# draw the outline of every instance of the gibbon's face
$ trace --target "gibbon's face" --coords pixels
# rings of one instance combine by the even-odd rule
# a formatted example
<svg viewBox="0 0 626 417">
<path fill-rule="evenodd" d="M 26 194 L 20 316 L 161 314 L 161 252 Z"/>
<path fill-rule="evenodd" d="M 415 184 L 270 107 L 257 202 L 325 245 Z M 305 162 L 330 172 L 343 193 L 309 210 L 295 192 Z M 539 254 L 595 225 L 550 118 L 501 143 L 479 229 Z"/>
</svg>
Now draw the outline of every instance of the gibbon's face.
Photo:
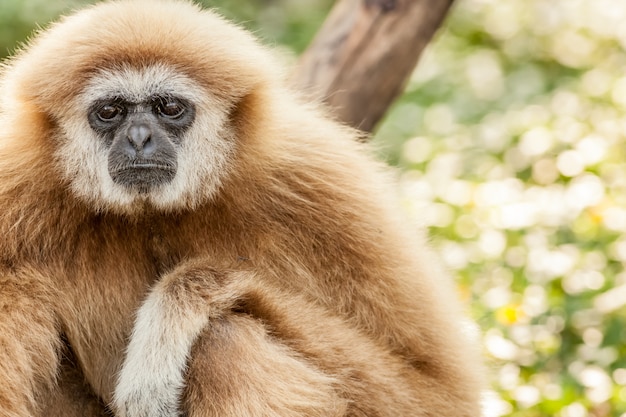
<svg viewBox="0 0 626 417">
<path fill-rule="evenodd" d="M 75 196 L 95 210 L 139 215 L 147 210 L 176 211 L 192 209 L 214 197 L 233 167 L 235 147 L 244 148 L 241 128 L 243 122 L 258 126 L 258 121 L 242 103 L 245 98 L 262 96 L 264 104 L 279 81 L 280 74 L 271 55 L 247 32 L 210 11 L 202 10 L 191 2 L 179 0 L 134 0 L 103 2 L 67 17 L 40 34 L 12 60 L 0 78 L 3 91 L 0 106 L 46 116 L 39 129 L 47 132 L 50 120 L 54 129 L 41 137 L 54 146 L 53 162 Z M 246 116 L 237 110 L 245 108 Z M 236 113 L 239 120 L 230 120 Z"/>
<path fill-rule="evenodd" d="M 217 98 L 206 93 L 189 78 L 162 64 L 138 68 L 126 66 L 102 70 L 91 79 L 76 100 L 72 118 L 60 123 L 64 132 L 57 155 L 74 192 L 100 209 L 124 212 L 131 212 L 148 205 L 161 210 L 170 210 L 193 206 L 211 197 L 221 181 L 234 145 L 232 139 L 223 127 L 228 113 L 227 107 Z"/>
<path fill-rule="evenodd" d="M 195 111 L 192 103 L 170 93 L 155 91 L 153 95 L 135 98 L 118 95 L 106 96 L 95 102 L 89 111 L 88 118 L 91 128 L 104 139 L 108 153 L 108 171 L 114 184 L 139 194 L 147 194 L 161 186 L 165 186 L 174 179 L 178 167 L 177 148 L 185 131 L 193 124 Z"/>
</svg>

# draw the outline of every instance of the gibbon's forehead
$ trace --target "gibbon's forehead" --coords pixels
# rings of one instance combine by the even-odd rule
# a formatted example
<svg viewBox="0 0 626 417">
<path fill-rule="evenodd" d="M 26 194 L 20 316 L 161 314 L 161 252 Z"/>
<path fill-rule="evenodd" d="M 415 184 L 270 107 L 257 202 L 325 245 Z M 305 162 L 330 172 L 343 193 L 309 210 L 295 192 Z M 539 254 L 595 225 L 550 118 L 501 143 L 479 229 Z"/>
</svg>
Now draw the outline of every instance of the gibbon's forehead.
<svg viewBox="0 0 626 417">
<path fill-rule="evenodd" d="M 70 100 L 84 90 L 94 77 L 99 77 L 104 69 L 145 68 L 164 79 L 155 68 L 171 68 L 193 80 L 202 88 L 218 98 L 229 101 L 234 101 L 250 92 L 256 85 L 274 79 L 277 73 L 271 56 L 249 33 L 210 11 L 202 10 L 196 5 L 186 1 L 134 0 L 124 0 L 101 3 L 69 16 L 39 34 L 23 52 L 13 61 L 12 72 L 18 83 L 17 88 L 25 98 L 40 103 L 42 108 L 54 108 L 59 101 Z"/>
<path fill-rule="evenodd" d="M 199 85 L 190 78 L 163 64 L 157 64 L 141 68 L 136 68 L 127 66 L 111 69 L 103 69 L 96 73 L 87 84 L 82 97 L 82 104 L 86 107 L 92 103 L 101 99 L 120 98 L 133 103 L 142 103 L 155 96 L 172 96 L 186 99 L 197 104 L 204 100 Z"/>
</svg>

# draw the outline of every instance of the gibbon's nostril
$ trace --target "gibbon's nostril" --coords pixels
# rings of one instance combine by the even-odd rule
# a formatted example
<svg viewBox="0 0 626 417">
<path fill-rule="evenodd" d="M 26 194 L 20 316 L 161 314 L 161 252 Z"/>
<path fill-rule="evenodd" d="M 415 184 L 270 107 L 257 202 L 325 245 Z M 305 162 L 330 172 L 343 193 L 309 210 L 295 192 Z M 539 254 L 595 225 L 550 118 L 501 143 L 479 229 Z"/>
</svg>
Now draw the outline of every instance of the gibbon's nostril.
<svg viewBox="0 0 626 417">
<path fill-rule="evenodd" d="M 143 149 L 150 140 L 152 134 L 151 130 L 147 125 L 142 123 L 143 124 L 134 124 L 129 127 L 127 134 L 127 138 L 135 150 L 139 151 Z"/>
</svg>

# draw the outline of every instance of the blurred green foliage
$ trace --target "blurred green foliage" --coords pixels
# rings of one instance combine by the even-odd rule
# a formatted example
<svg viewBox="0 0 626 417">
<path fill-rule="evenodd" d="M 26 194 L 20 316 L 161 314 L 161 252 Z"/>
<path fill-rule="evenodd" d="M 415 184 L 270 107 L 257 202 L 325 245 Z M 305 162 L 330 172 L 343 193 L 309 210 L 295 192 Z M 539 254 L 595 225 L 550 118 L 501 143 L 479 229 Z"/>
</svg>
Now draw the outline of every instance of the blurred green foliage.
<svg viewBox="0 0 626 417">
<path fill-rule="evenodd" d="M 482 329 L 485 350 L 492 363 L 493 387 L 486 400 L 486 416 L 547 417 L 626 416 L 626 237 L 626 76 L 626 26 L 626 2 L 619 0 L 459 0 L 438 38 L 424 54 L 405 95 L 396 103 L 376 137 L 388 160 L 402 166 L 401 187 L 408 208 L 430 228 L 433 240 L 448 267 L 453 271 Z"/>
<path fill-rule="evenodd" d="M 373 139 L 385 158 L 401 167 L 400 190 L 409 212 L 431 230 L 433 243 L 458 281 L 461 294 L 471 303 L 473 317 L 478 321 L 492 372 L 492 390 L 485 396 L 485 416 L 545 417 L 626 416 L 626 156 L 626 1 L 617 0 L 459 0 L 437 38 L 425 52 L 404 96 L 395 104 Z M 329 10 L 332 0 L 216 0 L 204 2 L 251 29 L 268 43 L 284 48 L 294 56 L 307 45 Z M 13 49 L 35 26 L 86 2 L 37 0 L 0 0 L 0 54 Z"/>
</svg>

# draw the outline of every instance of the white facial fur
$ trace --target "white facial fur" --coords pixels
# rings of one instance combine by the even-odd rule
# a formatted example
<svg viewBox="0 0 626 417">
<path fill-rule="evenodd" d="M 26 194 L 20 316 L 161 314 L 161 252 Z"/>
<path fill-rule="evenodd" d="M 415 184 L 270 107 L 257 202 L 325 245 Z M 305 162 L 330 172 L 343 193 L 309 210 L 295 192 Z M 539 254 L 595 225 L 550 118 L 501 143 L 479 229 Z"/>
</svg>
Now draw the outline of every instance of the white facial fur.
<svg viewBox="0 0 626 417">
<path fill-rule="evenodd" d="M 133 212 L 146 203 L 160 210 L 173 210 L 193 207 L 211 197 L 217 189 L 227 168 L 227 162 L 234 146 L 233 139 L 223 127 L 228 113 L 228 105 L 208 94 L 190 78 L 164 65 L 155 65 L 139 69 L 126 66 L 115 70 L 103 70 L 93 77 L 70 109 L 70 116 L 60 117 L 63 135 L 56 155 L 75 194 L 86 201 L 98 210 L 121 212 Z M 108 171 L 108 153 L 103 139 L 90 127 L 87 117 L 87 111 L 95 101 L 105 98 L 119 97 L 132 102 L 142 102 L 153 95 L 175 95 L 194 103 L 196 112 L 193 124 L 185 133 L 177 149 L 178 169 L 173 180 L 145 194 L 140 194 L 113 182 Z"/>
</svg>

